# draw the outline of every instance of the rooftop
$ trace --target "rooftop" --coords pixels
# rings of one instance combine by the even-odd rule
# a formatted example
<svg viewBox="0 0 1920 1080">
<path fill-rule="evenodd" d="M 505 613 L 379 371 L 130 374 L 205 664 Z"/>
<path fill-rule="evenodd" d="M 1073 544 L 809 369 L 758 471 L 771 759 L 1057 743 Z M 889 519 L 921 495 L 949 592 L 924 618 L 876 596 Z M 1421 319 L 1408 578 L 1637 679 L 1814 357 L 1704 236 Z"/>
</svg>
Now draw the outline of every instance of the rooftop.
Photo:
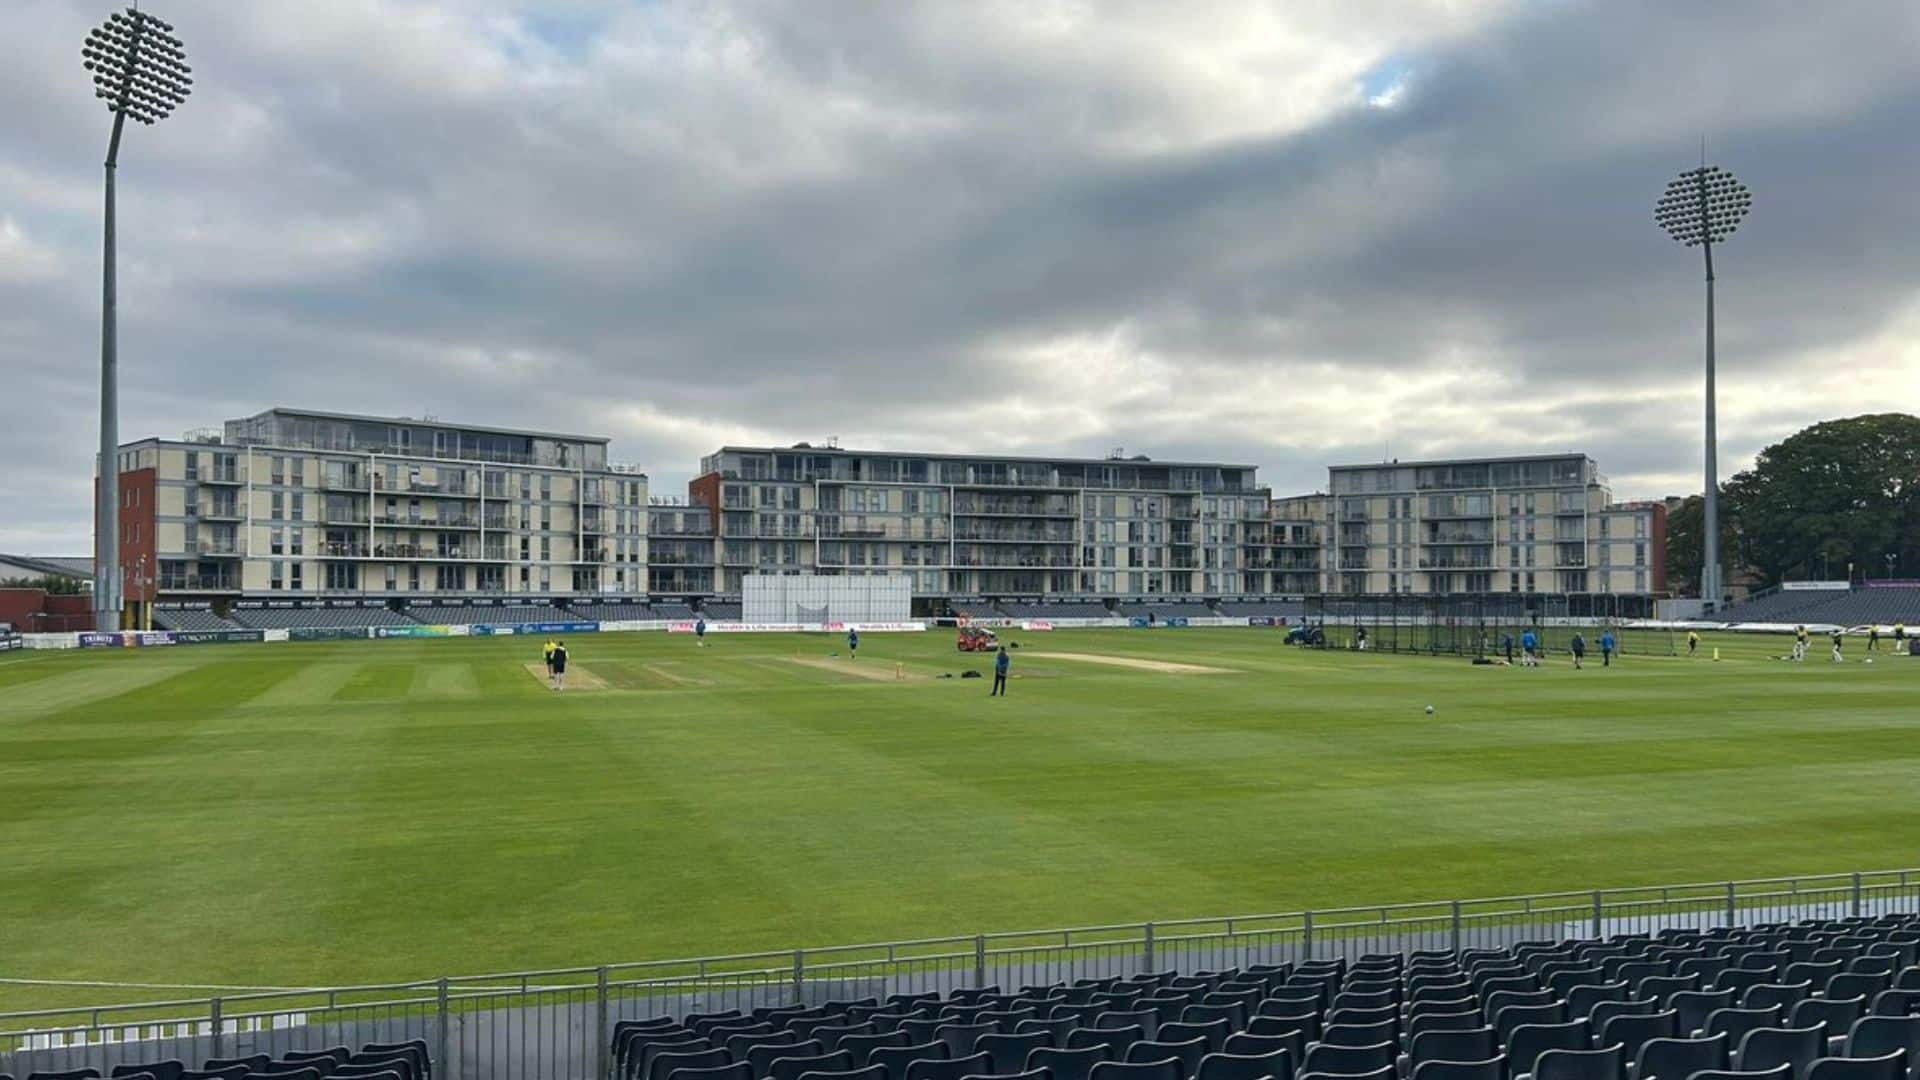
<svg viewBox="0 0 1920 1080">
<path fill-rule="evenodd" d="M 722 446 L 717 453 L 740 453 L 769 454 L 790 453 L 937 460 L 1107 466 L 1126 465 L 1177 468 L 1210 468 L 1244 470 L 1256 469 L 1255 465 L 1217 462 L 1178 461 L 1153 459 L 1145 455 L 1136 455 L 1100 458 L 1086 458 L 1038 455 L 964 454 L 854 449 L 832 446 L 815 446 L 807 444 L 798 444 L 790 446 L 774 447 Z"/>
<path fill-rule="evenodd" d="M 1440 459 L 1403 460 L 1399 459 L 1376 462 L 1329 465 L 1329 471 L 1335 471 L 1404 467 L 1411 468 L 1558 461 L 1572 459 L 1591 460 L 1585 453 L 1574 451 L 1561 453 Z"/>
<path fill-rule="evenodd" d="M 422 427 L 520 437 L 539 438 L 582 443 L 607 444 L 610 440 L 605 437 L 502 427 L 465 423 L 456 423 L 424 418 L 384 416 L 321 411 L 283 407 L 273 407 L 251 416 L 239 419 L 249 420 L 270 415 Z"/>
</svg>

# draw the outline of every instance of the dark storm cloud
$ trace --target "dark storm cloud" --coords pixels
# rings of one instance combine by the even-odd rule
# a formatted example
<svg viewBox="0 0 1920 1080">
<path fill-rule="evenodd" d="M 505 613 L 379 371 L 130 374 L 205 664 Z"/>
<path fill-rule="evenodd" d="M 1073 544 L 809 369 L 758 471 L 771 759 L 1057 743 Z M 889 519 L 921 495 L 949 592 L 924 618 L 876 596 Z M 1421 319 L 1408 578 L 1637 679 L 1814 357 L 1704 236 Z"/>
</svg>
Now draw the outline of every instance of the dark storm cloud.
<svg viewBox="0 0 1920 1080">
<path fill-rule="evenodd" d="M 1074 5 L 514 4 L 425 5 L 346 0 L 294 20 L 281 5 L 178 0 L 166 12 L 188 39 L 201 83 L 178 117 L 131 135 L 122 174 L 124 434 L 170 434 L 278 403 L 606 432 L 668 492 L 720 441 L 840 436 L 846 444 L 1200 456 L 1255 463 L 1281 491 L 1319 487 L 1327 461 L 1577 448 L 1595 454 L 1625 496 L 1686 490 L 1698 459 L 1699 263 L 1651 225 L 1651 201 L 1710 133 L 1712 154 L 1755 188 L 1755 216 L 1722 255 L 1723 459 L 1732 466 L 1804 421 L 1920 404 L 1911 335 L 1920 321 L 1920 206 L 1908 195 L 1920 173 L 1920 10 L 1909 4 L 1704 6 L 1655 3 L 1164 5 Z M 97 334 L 98 161 L 105 125 L 74 59 L 92 7 L 36 0 L 0 9 L 0 94 L 14 122 L 0 130 L 0 360 L 10 392 L 0 433 L 0 548 L 85 548 Z"/>
</svg>

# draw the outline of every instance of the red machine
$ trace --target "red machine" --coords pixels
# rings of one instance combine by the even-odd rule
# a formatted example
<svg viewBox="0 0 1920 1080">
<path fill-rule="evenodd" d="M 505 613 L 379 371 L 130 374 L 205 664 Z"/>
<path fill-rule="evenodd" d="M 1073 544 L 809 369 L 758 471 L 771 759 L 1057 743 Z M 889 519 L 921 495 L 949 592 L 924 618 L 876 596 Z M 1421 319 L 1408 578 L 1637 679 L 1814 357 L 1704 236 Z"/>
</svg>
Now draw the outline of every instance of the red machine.
<svg viewBox="0 0 1920 1080">
<path fill-rule="evenodd" d="M 997 636 L 991 629 L 968 625 L 963 625 L 958 628 L 957 648 L 961 652 L 991 652 L 997 646 Z"/>
</svg>

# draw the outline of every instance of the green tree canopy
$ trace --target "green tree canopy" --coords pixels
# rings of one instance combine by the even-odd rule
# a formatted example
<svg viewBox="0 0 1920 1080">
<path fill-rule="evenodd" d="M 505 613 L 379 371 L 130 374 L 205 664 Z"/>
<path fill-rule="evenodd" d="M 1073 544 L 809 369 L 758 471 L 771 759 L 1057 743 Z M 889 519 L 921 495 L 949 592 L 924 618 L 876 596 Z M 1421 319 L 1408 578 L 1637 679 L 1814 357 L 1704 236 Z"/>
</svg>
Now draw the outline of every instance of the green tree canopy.
<svg viewBox="0 0 1920 1080">
<path fill-rule="evenodd" d="M 1920 417 L 1890 412 L 1816 423 L 1759 453 L 1753 467 L 1735 476 L 1724 488 L 1723 511 L 1737 537 L 1736 546 L 1724 548 L 1758 571 L 1767 582 L 1842 574 L 1850 563 L 1860 575 L 1885 575 L 1887 554 L 1895 555 L 1902 576 L 1920 574 Z M 1697 574 L 1698 536 L 1693 537 L 1692 572 Z M 1670 545 L 1670 560 L 1685 556 Z"/>
</svg>

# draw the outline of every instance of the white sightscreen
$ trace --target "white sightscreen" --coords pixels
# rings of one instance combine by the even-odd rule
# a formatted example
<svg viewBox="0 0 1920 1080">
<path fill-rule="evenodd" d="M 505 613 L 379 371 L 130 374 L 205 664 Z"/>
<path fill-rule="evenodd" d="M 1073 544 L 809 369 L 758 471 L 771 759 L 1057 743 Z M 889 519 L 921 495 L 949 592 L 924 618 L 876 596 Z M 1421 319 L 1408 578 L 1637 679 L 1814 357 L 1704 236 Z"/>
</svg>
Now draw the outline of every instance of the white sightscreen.
<svg viewBox="0 0 1920 1080">
<path fill-rule="evenodd" d="M 743 578 L 742 617 L 747 622 L 772 623 L 869 622 L 899 622 L 909 620 L 912 593 L 909 575 L 846 576 L 753 574 Z"/>
</svg>

